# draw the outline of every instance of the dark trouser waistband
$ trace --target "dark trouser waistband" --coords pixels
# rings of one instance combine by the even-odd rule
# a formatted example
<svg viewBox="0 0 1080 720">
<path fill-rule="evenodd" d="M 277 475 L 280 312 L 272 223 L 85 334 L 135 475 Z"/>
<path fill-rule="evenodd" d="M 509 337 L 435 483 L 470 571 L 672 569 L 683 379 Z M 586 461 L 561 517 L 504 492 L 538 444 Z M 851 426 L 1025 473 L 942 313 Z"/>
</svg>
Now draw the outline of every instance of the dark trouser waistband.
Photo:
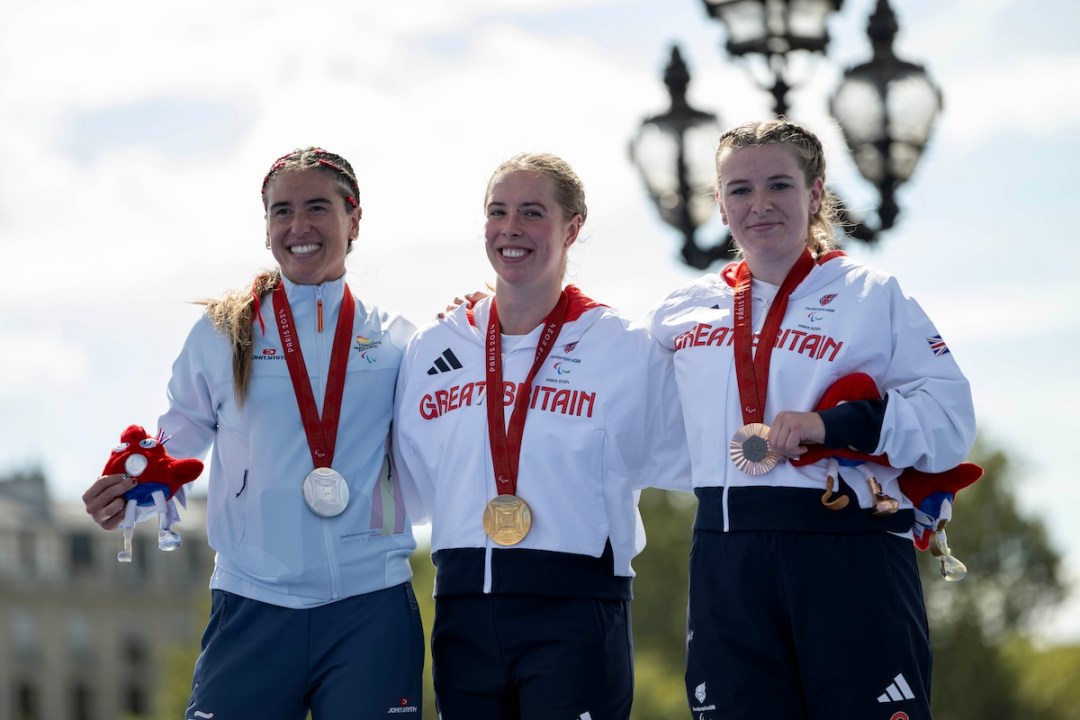
<svg viewBox="0 0 1080 720">
<path fill-rule="evenodd" d="M 694 525 L 695 530 L 717 532 L 755 530 L 850 533 L 886 531 L 903 533 L 911 530 L 914 523 L 914 511 L 908 508 L 886 516 L 874 516 L 870 510 L 860 508 L 854 492 L 842 481 L 838 493 L 849 497 L 849 504 L 842 510 L 830 510 L 820 502 L 823 490 L 803 488 L 751 486 L 727 488 L 727 527 L 725 528 L 724 487 L 705 487 L 694 489 L 699 502 Z"/>
<path fill-rule="evenodd" d="M 600 558 L 580 554 L 517 548 L 496 548 L 492 550 L 491 567 L 491 593 L 523 594 L 629 600 L 632 596 L 632 577 L 615 575 L 612 546 L 608 541 Z M 484 589 L 486 548 L 459 548 L 439 550 L 431 556 L 436 569 L 435 595 L 482 593 Z"/>
</svg>

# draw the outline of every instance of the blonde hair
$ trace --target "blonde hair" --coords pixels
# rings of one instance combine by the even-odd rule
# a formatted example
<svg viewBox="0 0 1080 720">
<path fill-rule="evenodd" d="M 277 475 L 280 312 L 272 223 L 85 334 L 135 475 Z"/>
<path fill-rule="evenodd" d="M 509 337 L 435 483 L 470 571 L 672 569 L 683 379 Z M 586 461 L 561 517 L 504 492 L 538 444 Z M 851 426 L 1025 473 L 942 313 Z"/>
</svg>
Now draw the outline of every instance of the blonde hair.
<svg viewBox="0 0 1080 720">
<path fill-rule="evenodd" d="M 745 123 L 728 130 L 721 135 L 716 155 L 717 188 L 722 184 L 721 166 L 723 157 L 731 150 L 775 144 L 785 144 L 793 150 L 807 185 L 812 186 L 815 180 L 821 178 L 824 187 L 826 168 L 826 161 L 822 143 L 814 133 L 802 126 L 783 118 Z M 822 197 L 816 212 L 810 217 L 807 244 L 811 251 L 820 255 L 836 247 L 834 228 L 838 203 L 835 195 L 823 187 Z"/>
<path fill-rule="evenodd" d="M 569 164 L 558 156 L 548 153 L 520 153 L 501 163 L 492 174 L 489 180 L 484 199 L 485 207 L 490 196 L 493 183 L 502 175 L 516 171 L 525 171 L 543 175 L 551 178 L 555 186 L 555 198 L 563 211 L 566 220 L 571 220 L 575 215 L 580 215 L 584 224 L 588 212 L 585 200 L 585 193 L 582 181 Z"/>
<path fill-rule="evenodd" d="M 253 325 L 257 321 L 256 310 L 262 301 L 281 284 L 280 269 L 258 274 L 250 287 L 231 290 L 216 298 L 197 300 L 197 304 L 204 305 L 206 314 L 215 329 L 229 340 L 232 351 L 232 367 L 234 395 L 238 406 L 242 409 L 245 403 L 252 373 L 254 332 Z"/>
</svg>

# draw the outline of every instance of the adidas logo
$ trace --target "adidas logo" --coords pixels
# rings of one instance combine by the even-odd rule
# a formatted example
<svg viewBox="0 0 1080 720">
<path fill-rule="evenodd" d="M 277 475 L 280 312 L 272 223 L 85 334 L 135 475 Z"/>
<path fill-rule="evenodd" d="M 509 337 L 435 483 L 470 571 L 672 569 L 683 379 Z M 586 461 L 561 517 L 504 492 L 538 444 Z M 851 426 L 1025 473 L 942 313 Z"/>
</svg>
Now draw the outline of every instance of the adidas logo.
<svg viewBox="0 0 1080 720">
<path fill-rule="evenodd" d="M 437 357 L 434 362 L 432 367 L 427 370 L 427 375 L 435 375 L 441 373 L 449 372 L 463 367 L 449 347 L 442 352 L 441 356 Z"/>
<path fill-rule="evenodd" d="M 898 674 L 894 679 L 894 682 L 887 687 L 884 693 L 876 699 L 880 703 L 898 702 L 904 700 L 911 700 L 916 697 L 902 674 Z"/>
</svg>

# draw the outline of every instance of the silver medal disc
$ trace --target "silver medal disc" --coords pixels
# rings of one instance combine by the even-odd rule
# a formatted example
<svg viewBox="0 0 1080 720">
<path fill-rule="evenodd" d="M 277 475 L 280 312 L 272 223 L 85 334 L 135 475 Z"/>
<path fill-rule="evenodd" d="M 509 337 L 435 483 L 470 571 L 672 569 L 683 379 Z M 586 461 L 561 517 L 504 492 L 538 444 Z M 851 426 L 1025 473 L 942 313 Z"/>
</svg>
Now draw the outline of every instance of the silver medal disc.
<svg viewBox="0 0 1080 720">
<path fill-rule="evenodd" d="M 343 512 L 349 502 L 349 488 L 341 474 L 330 468 L 322 467 L 314 469 L 305 479 L 303 485 L 304 498 L 309 508 L 316 514 L 322 517 L 333 517 Z"/>
</svg>

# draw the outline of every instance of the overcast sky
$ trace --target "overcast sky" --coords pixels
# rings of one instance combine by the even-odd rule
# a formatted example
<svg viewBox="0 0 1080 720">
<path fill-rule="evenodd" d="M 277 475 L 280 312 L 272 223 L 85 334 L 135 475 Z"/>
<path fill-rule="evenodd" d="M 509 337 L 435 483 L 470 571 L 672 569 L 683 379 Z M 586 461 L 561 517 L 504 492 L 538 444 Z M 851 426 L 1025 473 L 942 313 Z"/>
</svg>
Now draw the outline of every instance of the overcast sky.
<svg viewBox="0 0 1080 720">
<path fill-rule="evenodd" d="M 571 259 L 571 279 L 593 296 L 637 318 L 674 287 L 697 275 L 677 262 L 678 236 L 657 220 L 626 150 L 642 119 L 668 108 L 661 75 L 673 43 L 679 42 L 693 74 L 690 101 L 727 125 L 768 115 L 769 99 L 723 51 L 724 30 L 706 17 L 700 0 L 419 0 L 405 3 L 255 0 L 195 0 L 168 4 L 131 0 L 0 0 L 0 246 L 4 257 L 0 302 L 0 472 L 41 467 L 57 499 L 74 501 L 95 477 L 126 424 L 155 426 L 171 364 L 199 310 L 188 302 L 247 282 L 258 269 L 273 265 L 264 240 L 259 184 L 273 159 L 299 146 L 320 145 L 349 157 L 358 172 L 364 211 L 360 241 L 349 261 L 351 285 L 362 297 L 423 323 L 451 298 L 492 279 L 482 249 L 482 195 L 495 164 L 518 151 L 552 151 L 568 159 L 585 181 L 591 213 Z M 901 27 L 896 54 L 925 65 L 945 94 L 945 110 L 915 177 L 900 193 L 901 220 L 876 249 L 850 245 L 849 253 L 895 275 L 931 316 L 973 384 L 983 443 L 1008 451 L 1023 508 L 1046 519 L 1073 582 L 1080 581 L 1080 485 L 1066 449 L 1076 442 L 1080 382 L 1075 371 L 1080 342 L 1074 176 L 1080 156 L 1080 96 L 1072 89 L 1080 72 L 1080 3 L 1065 0 L 893 0 Z M 804 85 L 791 96 L 791 116 L 818 130 L 828 145 L 833 185 L 855 209 L 872 207 L 876 197 L 854 170 L 825 107 L 843 68 L 870 59 L 865 27 L 872 0 L 849 0 L 832 23 L 831 59 L 807 64 Z M 1080 601 L 1075 601 L 1045 628 L 1056 636 L 1080 641 Z"/>
</svg>

